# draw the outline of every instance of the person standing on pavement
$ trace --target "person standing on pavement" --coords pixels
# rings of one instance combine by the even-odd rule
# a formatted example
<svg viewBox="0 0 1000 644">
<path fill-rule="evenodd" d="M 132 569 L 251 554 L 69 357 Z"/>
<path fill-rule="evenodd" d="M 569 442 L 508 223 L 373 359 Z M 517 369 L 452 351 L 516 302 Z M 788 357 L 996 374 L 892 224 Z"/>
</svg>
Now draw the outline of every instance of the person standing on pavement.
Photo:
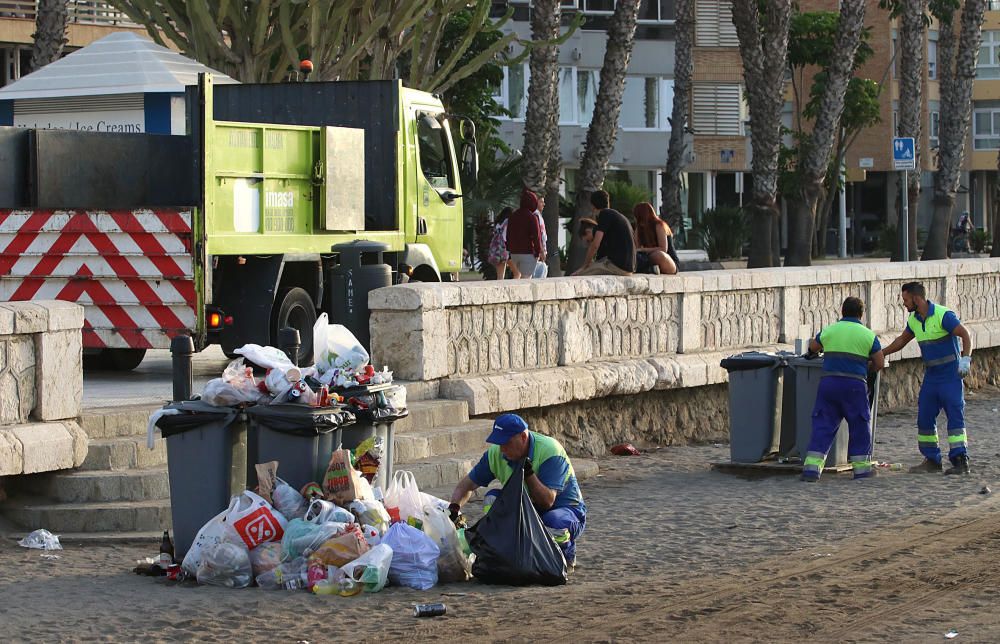
<svg viewBox="0 0 1000 644">
<path fill-rule="evenodd" d="M 547 255 L 547 233 L 544 218 L 545 198 L 538 194 L 538 207 L 534 213 L 538 221 L 541 234 L 541 240 L 543 249 L 545 249 Z M 548 267 L 546 261 L 539 260 L 536 264 L 532 278 L 537 279 L 541 279 L 547 277 L 548 273 Z"/>
<path fill-rule="evenodd" d="M 588 244 L 585 260 L 581 268 L 574 272 L 573 276 L 605 275 L 628 276 L 635 272 L 636 258 L 634 233 L 631 225 L 622 213 L 610 208 L 610 196 L 605 190 L 598 190 L 591 193 L 590 201 L 597 220 L 585 219 L 580 220 L 578 233 L 582 241 Z"/>
<path fill-rule="evenodd" d="M 824 353 L 823 372 L 812 414 L 812 432 L 808 449 L 803 460 L 802 480 L 810 482 L 818 481 L 842 420 L 846 419 L 849 430 L 848 454 L 855 480 L 873 476 L 871 457 L 872 450 L 871 417 L 867 386 L 869 362 L 876 371 L 884 368 L 884 358 L 878 338 L 861 320 L 866 306 L 858 297 L 849 297 L 842 303 L 842 319 L 823 329 L 809 344 L 810 353 Z"/>
<path fill-rule="evenodd" d="M 951 475 L 970 474 L 970 468 L 964 412 L 965 405 L 963 378 L 970 372 L 972 345 L 971 336 L 954 311 L 926 299 L 926 289 L 920 282 L 909 282 L 901 286 L 901 297 L 904 307 L 910 313 L 905 330 L 884 350 L 885 357 L 898 352 L 914 339 L 918 341 L 925 371 L 918 399 L 917 421 L 919 450 L 924 457 L 922 463 L 910 469 L 911 472 L 941 472 L 943 467 L 937 432 L 937 417 L 943 408 L 947 418 L 950 468 L 944 473 Z"/>
<path fill-rule="evenodd" d="M 449 508 L 453 522 L 458 519 L 461 508 L 477 488 L 487 486 L 495 479 L 504 485 L 513 473 L 513 463 L 523 461 L 524 483 L 533 504 L 553 539 L 560 545 L 568 566 L 574 568 L 576 559 L 576 542 L 583 533 L 586 522 L 586 507 L 570 460 L 561 444 L 555 439 L 529 430 L 526 421 L 517 414 L 507 413 L 496 417 L 491 434 L 485 441 L 491 445 L 478 463 L 457 485 L 452 495 Z M 484 511 L 488 511 L 501 490 L 491 490 L 485 494 Z"/>
<path fill-rule="evenodd" d="M 520 200 L 520 207 L 514 211 L 509 219 L 507 234 L 507 247 L 513 261 L 522 277 L 531 279 L 538 261 L 544 262 L 546 258 L 544 246 L 542 242 L 542 229 L 539 225 L 539 220 L 535 213 L 538 209 L 539 199 L 533 192 L 525 188 L 522 193 Z"/>
</svg>

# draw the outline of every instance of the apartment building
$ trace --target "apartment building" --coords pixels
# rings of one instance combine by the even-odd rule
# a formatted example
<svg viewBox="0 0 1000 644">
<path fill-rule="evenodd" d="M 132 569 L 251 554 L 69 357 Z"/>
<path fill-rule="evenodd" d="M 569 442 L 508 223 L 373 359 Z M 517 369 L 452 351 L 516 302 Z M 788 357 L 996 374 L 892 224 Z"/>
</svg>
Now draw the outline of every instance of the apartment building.
<svg viewBox="0 0 1000 644">
<path fill-rule="evenodd" d="M 0 88 L 31 72 L 30 61 L 38 0 L 0 0 Z M 77 0 L 67 0 L 69 12 L 69 26 L 67 36 L 67 52 L 80 48 L 115 31 L 130 30 L 141 32 L 146 30 L 132 23 L 122 14 L 105 2 Z"/>
</svg>

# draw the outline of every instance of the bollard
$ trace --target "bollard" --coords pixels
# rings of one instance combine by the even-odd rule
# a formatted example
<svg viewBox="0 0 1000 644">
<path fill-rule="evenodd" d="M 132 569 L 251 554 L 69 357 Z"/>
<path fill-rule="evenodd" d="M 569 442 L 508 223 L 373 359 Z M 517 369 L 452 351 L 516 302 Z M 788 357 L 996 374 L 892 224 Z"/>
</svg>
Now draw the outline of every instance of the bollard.
<svg viewBox="0 0 1000 644">
<path fill-rule="evenodd" d="M 191 400 L 193 388 L 193 370 L 192 357 L 194 353 L 194 346 L 192 338 L 186 335 L 180 335 L 173 338 L 171 342 L 173 389 L 173 402 Z"/>
<path fill-rule="evenodd" d="M 298 330 L 292 327 L 282 327 L 278 333 L 278 341 L 279 347 L 286 355 L 290 360 L 294 366 L 299 367 L 298 359 L 301 343 L 300 335 Z"/>
</svg>

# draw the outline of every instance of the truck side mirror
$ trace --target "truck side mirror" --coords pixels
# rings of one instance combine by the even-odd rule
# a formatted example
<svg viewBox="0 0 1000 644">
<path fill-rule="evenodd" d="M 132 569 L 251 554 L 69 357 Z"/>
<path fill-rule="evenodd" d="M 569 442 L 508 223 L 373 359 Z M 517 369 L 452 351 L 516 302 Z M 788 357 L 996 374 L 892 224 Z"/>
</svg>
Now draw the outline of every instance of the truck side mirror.
<svg viewBox="0 0 1000 644">
<path fill-rule="evenodd" d="M 462 143 L 461 150 L 461 177 L 463 192 L 467 193 L 473 190 L 476 185 L 478 180 L 479 164 L 478 150 L 474 139 L 467 139 Z"/>
</svg>

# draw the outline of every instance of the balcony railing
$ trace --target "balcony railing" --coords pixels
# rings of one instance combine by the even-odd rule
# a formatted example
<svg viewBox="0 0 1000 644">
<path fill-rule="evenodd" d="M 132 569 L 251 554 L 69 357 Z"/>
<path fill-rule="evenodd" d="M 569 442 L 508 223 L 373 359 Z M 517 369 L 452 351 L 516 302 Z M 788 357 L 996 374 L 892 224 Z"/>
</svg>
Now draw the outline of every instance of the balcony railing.
<svg viewBox="0 0 1000 644">
<path fill-rule="evenodd" d="M 70 24 L 79 24 L 137 27 L 126 15 L 105 2 L 78 0 L 67 0 Z M 22 19 L 34 21 L 37 13 L 38 0 L 0 0 L 0 19 Z"/>
</svg>

